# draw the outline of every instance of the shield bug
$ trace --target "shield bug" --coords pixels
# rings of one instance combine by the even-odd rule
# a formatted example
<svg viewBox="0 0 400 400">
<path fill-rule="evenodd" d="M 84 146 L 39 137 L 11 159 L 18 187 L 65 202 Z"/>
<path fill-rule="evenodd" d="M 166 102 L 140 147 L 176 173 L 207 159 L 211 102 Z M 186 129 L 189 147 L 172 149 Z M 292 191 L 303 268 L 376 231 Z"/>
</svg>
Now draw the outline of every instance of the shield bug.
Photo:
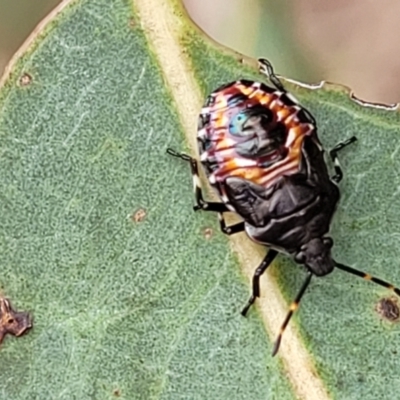
<svg viewBox="0 0 400 400">
<path fill-rule="evenodd" d="M 334 166 L 335 173 L 331 178 L 324 158 L 324 150 L 318 138 L 316 122 L 308 110 L 301 106 L 293 96 L 287 92 L 268 61 L 260 59 L 260 72 L 266 74 L 273 87 L 260 82 L 241 80 L 221 86 L 209 95 L 200 113 L 197 137 L 200 159 L 210 183 L 218 194 L 222 202 L 209 202 L 203 199 L 196 159 L 168 148 L 169 154 L 189 162 L 193 178 L 195 197 L 194 210 L 218 212 L 221 230 L 229 235 L 243 231 L 254 241 L 268 247 L 267 254 L 253 275 L 252 294 L 242 312 L 244 316 L 260 294 L 260 277 L 280 252 L 292 257 L 295 262 L 304 266 L 307 272 L 306 279 L 294 300 L 282 325 L 273 349 L 274 356 L 278 351 L 283 333 L 308 286 L 313 276 L 325 276 L 336 268 L 373 282 L 391 290 L 400 296 L 400 289 L 376 277 L 337 262 L 332 258 L 331 251 L 333 241 L 329 234 L 330 225 L 340 196 L 338 185 L 343 176 L 338 157 L 338 151 L 357 140 L 354 136 L 338 144 L 328 152 Z M 242 218 L 241 222 L 227 227 L 223 216 L 227 212 L 234 212 Z"/>
</svg>

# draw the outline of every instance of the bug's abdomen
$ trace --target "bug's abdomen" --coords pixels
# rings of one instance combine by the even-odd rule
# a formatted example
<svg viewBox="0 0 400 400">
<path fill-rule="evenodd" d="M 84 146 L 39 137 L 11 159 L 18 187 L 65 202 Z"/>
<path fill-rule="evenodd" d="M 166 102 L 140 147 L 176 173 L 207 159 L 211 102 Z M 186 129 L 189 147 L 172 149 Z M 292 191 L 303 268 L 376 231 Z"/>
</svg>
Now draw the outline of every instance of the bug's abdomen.
<svg viewBox="0 0 400 400">
<path fill-rule="evenodd" d="M 315 128 L 309 115 L 286 93 L 280 92 L 261 83 L 248 81 L 239 81 L 227 85 L 214 91 L 209 97 L 200 115 L 198 137 L 200 158 L 207 172 L 210 183 L 216 187 L 223 201 L 226 201 L 224 184 L 229 177 L 236 177 L 249 181 L 266 189 L 270 187 L 283 176 L 289 176 L 299 171 L 304 138 L 313 135 Z"/>
</svg>

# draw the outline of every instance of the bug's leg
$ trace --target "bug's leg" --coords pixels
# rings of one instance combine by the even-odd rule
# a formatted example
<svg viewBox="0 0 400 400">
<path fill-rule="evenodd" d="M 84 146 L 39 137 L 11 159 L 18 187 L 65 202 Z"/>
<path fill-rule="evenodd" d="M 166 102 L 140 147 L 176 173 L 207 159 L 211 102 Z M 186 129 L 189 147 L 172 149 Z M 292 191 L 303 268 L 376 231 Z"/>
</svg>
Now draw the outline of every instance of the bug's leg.
<svg viewBox="0 0 400 400">
<path fill-rule="evenodd" d="M 373 282 L 388 289 L 392 291 L 398 296 L 400 296 L 400 289 L 394 286 L 394 285 L 387 282 L 364 272 L 350 267 L 339 263 L 335 263 L 335 266 L 339 269 L 357 276 L 369 281 Z"/>
<path fill-rule="evenodd" d="M 294 312 L 298 309 L 301 299 L 305 292 L 310 282 L 313 275 L 310 271 L 307 276 L 307 277 L 302 286 L 295 299 L 291 304 L 289 308 L 289 311 L 280 329 L 280 331 L 276 340 L 274 346 L 272 353 L 272 357 L 276 355 L 279 349 L 282 337 L 283 334 Z"/>
<path fill-rule="evenodd" d="M 245 227 L 245 223 L 243 221 L 235 224 L 233 225 L 227 226 L 222 213 L 218 213 L 218 217 L 220 225 L 220 228 L 222 232 L 228 235 L 230 235 L 244 231 Z"/>
<path fill-rule="evenodd" d="M 343 142 L 339 142 L 333 149 L 331 149 L 329 153 L 332 160 L 334 164 L 335 174 L 331 179 L 337 183 L 341 181 L 343 177 L 343 173 L 340 165 L 337 153 L 342 149 L 348 145 L 356 141 L 358 139 L 354 136 Z"/>
<path fill-rule="evenodd" d="M 173 156 L 189 162 L 191 169 L 193 180 L 193 185 L 195 196 L 195 206 L 193 207 L 195 211 L 199 210 L 210 211 L 219 213 L 219 219 L 220 225 L 222 232 L 229 235 L 240 232 L 244 230 L 244 221 L 227 227 L 222 213 L 232 211 L 223 203 L 213 202 L 209 202 L 205 201 L 203 197 L 202 192 L 198 170 L 197 161 L 193 158 L 188 155 L 183 153 L 179 153 L 172 149 L 168 148 L 167 153 Z"/>
<path fill-rule="evenodd" d="M 284 87 L 282 83 L 279 79 L 275 74 L 272 65 L 268 60 L 261 58 L 259 60 L 258 58 L 259 68 L 259 72 L 267 76 L 271 83 L 279 90 L 285 93 L 286 93 L 286 89 Z"/>
<path fill-rule="evenodd" d="M 253 276 L 252 289 L 252 294 L 246 305 L 241 312 L 242 315 L 245 316 L 252 305 L 260 294 L 260 277 L 266 270 L 272 262 L 278 253 L 277 251 L 270 249 L 261 263 L 257 268 Z"/>
<path fill-rule="evenodd" d="M 168 147 L 167 153 L 172 156 L 179 158 L 185 161 L 189 162 L 191 170 L 193 181 L 193 187 L 195 195 L 195 206 L 193 207 L 195 211 L 200 210 L 217 212 L 221 213 L 230 211 L 224 203 L 212 202 L 208 202 L 204 200 L 202 192 L 198 170 L 197 161 L 192 157 L 184 153 L 179 153 L 172 149 Z"/>
</svg>

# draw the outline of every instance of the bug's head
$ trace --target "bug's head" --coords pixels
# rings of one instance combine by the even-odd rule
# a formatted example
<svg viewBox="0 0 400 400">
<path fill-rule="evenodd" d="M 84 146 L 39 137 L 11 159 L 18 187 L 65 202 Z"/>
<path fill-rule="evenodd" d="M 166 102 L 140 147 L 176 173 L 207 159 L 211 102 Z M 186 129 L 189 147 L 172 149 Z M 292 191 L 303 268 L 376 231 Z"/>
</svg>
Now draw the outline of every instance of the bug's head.
<svg viewBox="0 0 400 400">
<path fill-rule="evenodd" d="M 335 263 L 331 255 L 331 249 L 333 245 L 333 240 L 329 237 L 325 237 L 321 238 L 316 238 L 312 239 L 307 243 L 301 246 L 300 250 L 295 256 L 295 261 L 306 266 L 312 273 L 318 276 L 323 276 L 329 274 L 335 268 Z"/>
</svg>

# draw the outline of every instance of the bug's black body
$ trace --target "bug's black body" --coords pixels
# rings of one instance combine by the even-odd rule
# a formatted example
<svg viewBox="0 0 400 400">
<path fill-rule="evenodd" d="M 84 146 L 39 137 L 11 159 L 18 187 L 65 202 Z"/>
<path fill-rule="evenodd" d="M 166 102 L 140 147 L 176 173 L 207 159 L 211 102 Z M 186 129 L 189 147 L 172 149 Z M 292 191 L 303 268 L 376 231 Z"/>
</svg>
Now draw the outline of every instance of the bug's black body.
<svg viewBox="0 0 400 400">
<path fill-rule="evenodd" d="M 331 253 L 333 241 L 329 236 L 330 225 L 340 197 L 338 185 L 343 176 L 337 155 L 338 151 L 356 140 L 355 136 L 338 144 L 328 153 L 334 164 L 335 175 L 330 178 L 324 156 L 324 151 L 318 139 L 315 120 L 284 88 L 268 61 L 260 60 L 260 71 L 267 74 L 275 89 L 258 82 L 242 80 L 222 86 L 210 94 L 200 114 L 198 136 L 200 158 L 210 183 L 218 194 L 222 202 L 208 202 L 203 199 L 196 159 L 168 148 L 168 153 L 190 163 L 193 178 L 196 202 L 194 210 L 218 212 L 221 230 L 228 235 L 244 231 L 253 240 L 270 248 L 254 274 L 252 295 L 242 311 L 244 316 L 260 293 L 260 278 L 279 252 L 289 254 L 296 262 L 305 266 L 307 270 L 307 276 L 285 319 L 274 347 L 273 354 L 277 353 L 283 333 L 293 313 L 296 309 L 313 276 L 324 276 L 336 268 L 374 282 L 390 289 L 400 296 L 400 289 L 382 280 L 333 260 Z M 239 215 L 243 221 L 227 227 L 222 213 L 233 212 Z"/>
<path fill-rule="evenodd" d="M 245 221 L 245 230 L 249 237 L 256 241 L 280 252 L 291 254 L 297 262 L 306 265 L 316 276 L 321 276 L 333 271 L 334 265 L 330 253 L 333 241 L 325 236 L 329 231 L 330 225 L 339 197 L 339 190 L 336 184 L 330 180 L 322 152 L 310 138 L 306 138 L 304 144 L 302 162 L 298 173 L 287 177 L 283 177 L 267 189 L 248 181 L 238 178 L 229 178 L 226 186 L 226 190 L 229 201 Z"/>
</svg>

